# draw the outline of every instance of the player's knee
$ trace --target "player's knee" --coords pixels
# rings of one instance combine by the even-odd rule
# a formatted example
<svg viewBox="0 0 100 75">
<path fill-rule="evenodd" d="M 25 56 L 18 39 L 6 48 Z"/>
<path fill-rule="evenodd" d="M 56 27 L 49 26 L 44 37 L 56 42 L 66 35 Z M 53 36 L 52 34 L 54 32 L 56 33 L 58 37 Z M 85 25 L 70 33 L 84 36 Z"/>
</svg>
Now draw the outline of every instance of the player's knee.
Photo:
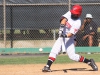
<svg viewBox="0 0 100 75">
<path fill-rule="evenodd" d="M 72 60 L 74 59 L 74 56 L 72 55 L 68 57 Z"/>
<path fill-rule="evenodd" d="M 79 55 L 75 54 L 69 56 L 70 59 L 75 61 L 79 61 Z"/>
</svg>

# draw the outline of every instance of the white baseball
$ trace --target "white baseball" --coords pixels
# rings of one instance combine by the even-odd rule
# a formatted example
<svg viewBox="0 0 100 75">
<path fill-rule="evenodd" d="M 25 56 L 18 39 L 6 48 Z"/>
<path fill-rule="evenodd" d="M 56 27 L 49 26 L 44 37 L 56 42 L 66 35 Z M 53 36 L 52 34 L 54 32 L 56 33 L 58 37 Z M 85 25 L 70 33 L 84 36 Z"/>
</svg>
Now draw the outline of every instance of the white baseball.
<svg viewBox="0 0 100 75">
<path fill-rule="evenodd" d="M 39 50 L 40 52 L 44 50 L 42 49 L 41 47 Z"/>
</svg>

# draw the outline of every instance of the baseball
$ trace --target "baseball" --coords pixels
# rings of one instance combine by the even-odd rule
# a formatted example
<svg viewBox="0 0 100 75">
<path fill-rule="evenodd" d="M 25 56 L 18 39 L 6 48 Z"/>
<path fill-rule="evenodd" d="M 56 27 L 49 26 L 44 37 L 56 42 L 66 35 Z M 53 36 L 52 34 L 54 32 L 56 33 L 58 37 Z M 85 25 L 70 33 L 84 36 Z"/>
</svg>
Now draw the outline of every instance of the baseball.
<svg viewBox="0 0 100 75">
<path fill-rule="evenodd" d="M 40 53 L 42 51 L 44 50 L 41 48 L 39 48 Z"/>
</svg>

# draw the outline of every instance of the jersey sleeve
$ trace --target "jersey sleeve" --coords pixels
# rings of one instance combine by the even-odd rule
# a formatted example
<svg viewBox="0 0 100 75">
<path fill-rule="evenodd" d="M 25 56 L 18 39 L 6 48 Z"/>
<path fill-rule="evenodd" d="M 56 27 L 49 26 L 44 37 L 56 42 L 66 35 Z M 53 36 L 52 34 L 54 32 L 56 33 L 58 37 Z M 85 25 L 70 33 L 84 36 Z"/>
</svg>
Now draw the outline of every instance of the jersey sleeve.
<svg viewBox="0 0 100 75">
<path fill-rule="evenodd" d="M 69 11 L 63 15 L 61 16 L 67 18 L 68 19 L 71 15 L 70 11 Z"/>
</svg>

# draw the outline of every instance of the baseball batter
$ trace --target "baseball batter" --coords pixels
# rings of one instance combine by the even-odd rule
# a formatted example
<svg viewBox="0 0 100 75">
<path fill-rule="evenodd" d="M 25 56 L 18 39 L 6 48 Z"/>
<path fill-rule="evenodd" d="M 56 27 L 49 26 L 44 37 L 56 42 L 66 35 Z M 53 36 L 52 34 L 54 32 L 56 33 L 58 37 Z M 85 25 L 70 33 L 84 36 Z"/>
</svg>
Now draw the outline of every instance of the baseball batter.
<svg viewBox="0 0 100 75">
<path fill-rule="evenodd" d="M 88 59 L 83 56 L 80 55 L 75 53 L 74 37 L 74 36 L 78 31 L 80 29 L 81 23 L 80 16 L 82 12 L 82 6 L 78 5 L 74 5 L 71 10 L 64 14 L 64 16 L 63 14 L 61 19 L 60 21 L 59 36 L 59 37 L 56 41 L 49 55 L 49 56 L 46 66 L 43 66 L 45 67 L 41 70 L 44 72 L 50 72 L 51 70 L 50 68 L 53 62 L 55 61 L 56 57 L 59 53 L 62 47 L 63 46 L 66 51 L 66 52 L 71 60 L 78 61 L 78 62 L 82 62 L 86 63 L 91 66 L 94 71 L 97 71 L 98 69 L 98 68 L 93 59 Z"/>
</svg>

